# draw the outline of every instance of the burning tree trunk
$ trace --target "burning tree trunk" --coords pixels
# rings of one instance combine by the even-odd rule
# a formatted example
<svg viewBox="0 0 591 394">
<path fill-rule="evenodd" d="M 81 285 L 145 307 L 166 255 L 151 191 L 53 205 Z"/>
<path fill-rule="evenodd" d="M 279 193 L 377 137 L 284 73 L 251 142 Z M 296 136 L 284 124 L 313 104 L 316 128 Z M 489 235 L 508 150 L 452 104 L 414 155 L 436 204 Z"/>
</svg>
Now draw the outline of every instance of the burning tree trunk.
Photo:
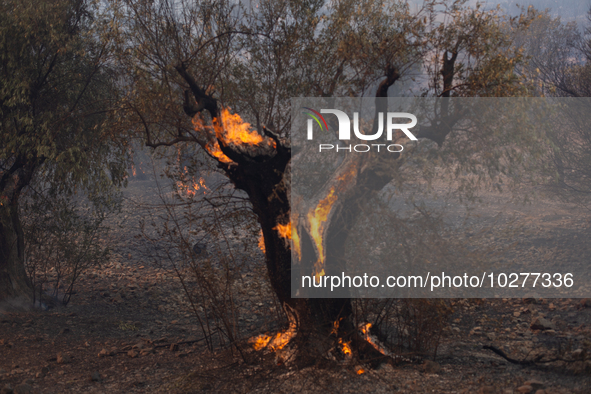
<svg viewBox="0 0 591 394">
<path fill-rule="evenodd" d="M 288 229 L 293 229 L 293 245 L 300 243 L 304 263 L 313 265 L 318 275 L 339 269 L 345 262 L 343 252 L 319 253 L 319 249 L 341 250 L 346 238 L 339 233 L 351 227 L 359 213 L 338 214 L 344 206 L 355 206 L 368 196 L 380 190 L 393 179 L 400 157 L 393 153 L 387 156 L 395 165 L 376 165 L 377 157 L 351 158 L 350 171 L 344 166 L 342 175 L 348 174 L 346 183 L 328 185 L 307 217 L 295 218 L 289 202 L 291 145 L 272 129 L 262 127 L 253 132 L 238 118 L 219 106 L 218 99 L 206 90 L 228 75 L 230 84 L 222 83 L 226 92 L 219 95 L 223 99 L 248 101 L 256 113 L 261 105 L 269 107 L 259 113 L 280 120 L 280 128 L 289 120 L 281 110 L 290 96 L 343 96 L 367 91 L 383 64 L 396 64 L 399 68 L 386 66 L 385 77 L 377 91 L 377 97 L 387 97 L 388 88 L 396 82 L 402 73 L 422 64 L 435 73 L 426 93 L 441 97 L 476 95 L 486 96 L 514 83 L 511 76 L 517 56 L 513 55 L 495 14 L 457 5 L 443 13 L 450 23 L 440 24 L 431 2 L 418 15 L 411 15 L 404 3 L 381 4 L 347 3 L 310 5 L 299 2 L 277 5 L 269 1 L 242 23 L 228 17 L 236 14 L 222 1 L 220 9 L 228 12 L 211 12 L 211 4 L 177 8 L 175 2 L 165 2 L 157 7 L 134 1 L 126 1 L 131 11 L 122 38 L 131 32 L 130 48 L 140 47 L 144 50 L 122 55 L 133 66 L 136 55 L 141 59 L 131 79 L 144 75 L 137 88 L 147 94 L 145 111 L 135 105 L 129 106 L 145 130 L 148 146 L 172 145 L 179 142 L 197 143 L 212 156 L 236 187 L 245 191 L 261 226 L 266 254 L 266 263 L 271 284 L 296 330 L 296 339 L 314 357 L 331 344 L 356 338 L 359 332 L 351 320 L 352 310 L 350 299 L 291 299 L 291 256 Z M 188 89 L 185 93 L 184 111 L 192 118 L 196 132 L 184 129 L 176 118 L 169 120 L 168 99 L 162 99 L 175 90 L 175 76 L 168 75 L 172 64 Z M 431 128 L 421 129 L 417 136 L 430 139 L 442 145 L 451 128 L 439 126 L 453 124 L 442 104 Z M 159 124 L 154 140 L 150 132 L 150 124 Z M 462 59 L 462 74 L 454 65 Z M 152 110 L 161 115 L 150 122 Z M 369 342 L 359 339 L 359 349 Z M 402 135 L 393 143 L 405 143 Z M 454 78 L 460 78 L 462 83 L 454 86 Z M 168 141 L 159 141 L 165 134 L 170 136 Z M 280 116 L 269 116 L 276 110 Z"/>
<path fill-rule="evenodd" d="M 339 342 L 346 353 L 343 343 L 353 343 L 354 347 L 372 359 L 385 357 L 362 337 L 352 322 L 352 307 L 350 298 L 316 299 L 291 298 L 291 235 L 289 168 L 291 157 L 291 147 L 289 142 L 264 126 L 259 133 L 250 130 L 250 125 L 224 108 L 220 109 L 216 100 L 199 87 L 184 65 L 180 64 L 175 68 L 189 86 L 194 100 L 185 92 L 185 112 L 191 117 L 200 137 L 198 143 L 218 161 L 219 165 L 236 187 L 246 192 L 259 221 L 263 234 L 267 268 L 271 284 L 289 319 L 294 333 L 300 361 L 310 362 L 324 355 Z M 394 174 L 376 171 L 377 166 L 364 162 L 357 155 L 344 168 L 342 176 L 322 198 L 325 203 L 329 203 L 332 195 L 338 195 L 339 204 L 327 204 L 323 219 L 322 206 L 312 213 L 309 221 L 313 228 L 300 234 L 293 234 L 298 253 L 301 252 L 300 239 L 305 246 L 315 242 L 318 251 L 324 241 L 333 250 L 342 251 L 346 237 L 334 236 L 355 222 L 356 214 L 334 215 L 328 220 L 328 214 L 346 205 L 357 204 L 370 193 L 381 190 L 393 178 Z M 324 256 L 320 253 L 314 257 L 318 275 L 324 275 L 324 268 L 330 271 L 342 269 L 345 262 L 343 252 Z M 388 67 L 386 78 L 378 87 L 377 97 L 387 97 L 387 90 L 400 76 L 395 68 Z M 203 115 L 204 109 L 211 117 L 211 124 L 207 124 Z M 147 144 L 155 148 L 159 143 L 152 143 L 148 132 Z M 399 155 L 392 155 L 394 161 Z"/>
</svg>

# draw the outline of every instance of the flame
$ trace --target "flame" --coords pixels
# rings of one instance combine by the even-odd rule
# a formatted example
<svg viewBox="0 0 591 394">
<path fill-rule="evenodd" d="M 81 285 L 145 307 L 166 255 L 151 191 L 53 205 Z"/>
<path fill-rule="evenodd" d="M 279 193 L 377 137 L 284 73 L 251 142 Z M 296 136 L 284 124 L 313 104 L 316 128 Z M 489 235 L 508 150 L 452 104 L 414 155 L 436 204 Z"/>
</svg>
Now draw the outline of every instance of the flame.
<svg viewBox="0 0 591 394">
<path fill-rule="evenodd" d="M 321 200 L 316 207 L 308 213 L 307 218 L 310 225 L 310 235 L 316 247 L 318 254 L 318 258 L 314 265 L 315 277 L 318 282 L 321 276 L 325 275 L 324 271 L 325 259 L 325 254 L 323 246 L 323 238 L 326 222 L 333 206 L 338 198 L 338 193 L 346 189 L 351 181 L 357 173 L 357 167 L 355 162 L 351 163 L 336 180 L 335 184 L 330 190 L 327 196 Z M 298 244 L 298 255 L 299 253 L 299 242 Z"/>
<path fill-rule="evenodd" d="M 314 275 L 315 279 L 315 280 L 317 283 L 321 283 L 321 279 L 320 278 L 325 275 L 325 272 L 323 268 L 321 271 L 322 272 L 317 273 Z"/>
<path fill-rule="evenodd" d="M 243 121 L 239 114 L 231 114 L 227 108 L 223 108 L 221 112 L 221 121 L 223 125 L 223 133 L 221 127 L 216 127 L 216 136 L 226 143 L 232 143 L 238 145 L 246 144 L 251 145 L 257 145 L 263 142 L 264 138 L 256 132 L 250 130 L 251 125 L 248 123 Z M 214 119 L 214 126 L 217 122 Z"/>
<path fill-rule="evenodd" d="M 366 372 L 365 371 L 363 368 L 359 368 L 356 372 L 359 376 L 360 375 Z"/>
<path fill-rule="evenodd" d="M 223 163 L 232 163 L 232 160 L 223 153 L 218 142 L 219 139 L 223 144 L 246 145 L 258 145 L 265 143 L 276 149 L 276 142 L 265 138 L 256 132 L 251 130 L 251 124 L 242 120 L 240 115 L 230 113 L 229 108 L 222 108 L 220 117 L 213 118 L 212 125 L 206 125 L 201 114 L 196 115 L 191 120 L 196 131 L 205 131 L 208 138 L 208 142 L 204 147 L 214 158 Z"/>
<path fill-rule="evenodd" d="M 261 229 L 258 241 L 258 246 L 260 250 L 264 253 L 266 253 L 265 243 L 264 242 L 264 238 L 262 230 Z"/>
<path fill-rule="evenodd" d="M 132 170 L 132 176 L 135 177 L 136 175 L 136 169 L 134 164 L 133 163 L 131 164 Z"/>
<path fill-rule="evenodd" d="M 198 188 L 200 188 L 204 189 L 204 195 L 208 189 L 209 190 L 204 181 L 203 177 L 200 177 L 199 182 Z M 194 187 L 198 185 L 196 184 L 194 184 Z"/>
<path fill-rule="evenodd" d="M 291 222 L 289 223 L 284 225 L 282 224 L 278 224 L 272 229 L 277 231 L 282 238 L 292 239 L 292 229 Z"/>
<path fill-rule="evenodd" d="M 194 185 L 188 185 L 180 181 L 177 181 L 176 185 L 179 192 L 184 192 L 187 196 L 192 197 L 196 195 L 197 191 L 200 188 L 198 184 L 194 183 L 192 184 Z"/>
<path fill-rule="evenodd" d="M 309 212 L 307 216 L 310 226 L 310 234 L 316 246 L 318 254 L 318 259 L 314 266 L 315 266 L 316 276 L 320 276 L 324 275 L 324 259 L 325 259 L 323 247 L 323 234 L 325 222 L 326 222 L 331 209 L 334 203 L 337 199 L 335 192 L 335 187 L 333 187 L 325 198 L 320 201 L 317 207 Z M 322 270 L 322 274 L 320 274 L 320 270 Z"/>
<path fill-rule="evenodd" d="M 348 342 L 344 342 L 341 337 L 339 339 L 338 343 L 341 345 L 342 351 L 346 356 L 352 355 L 352 351 L 350 345 L 350 341 Z"/>
<path fill-rule="evenodd" d="M 270 341 L 272 337 L 267 335 L 261 334 L 263 335 L 260 335 L 252 341 L 253 345 L 253 348 L 257 351 L 258 351 L 266 347 Z"/>
<path fill-rule="evenodd" d="M 370 323 L 365 323 L 360 327 L 360 331 L 364 334 L 364 339 L 369 343 L 379 352 L 385 355 L 387 355 L 387 351 L 383 348 L 377 343 L 377 339 L 373 337 L 370 333 L 370 329 L 373 325 Z"/>
<path fill-rule="evenodd" d="M 292 239 L 293 249 L 297 255 L 298 256 L 298 260 L 301 260 L 301 251 L 300 240 L 299 236 L 297 232 L 297 227 L 296 225 L 292 225 Z"/>
<path fill-rule="evenodd" d="M 213 127 L 204 123 L 204 122 L 202 117 L 200 113 L 192 118 L 192 123 L 196 131 L 204 131 L 208 134 L 209 140 L 207 144 L 205 145 L 205 149 L 215 158 L 219 161 L 223 163 L 232 163 L 232 160 L 229 158 L 222 152 L 217 140 L 211 136 L 216 134 Z"/>
<path fill-rule="evenodd" d="M 188 196 L 192 197 L 196 195 L 199 190 L 202 190 L 204 195 L 207 193 L 208 187 L 206 186 L 204 178 L 202 177 L 199 178 L 198 182 L 193 181 L 189 182 L 185 180 L 188 174 L 187 166 L 186 165 L 180 175 L 182 179 L 176 182 L 177 191 L 182 192 Z"/>
<path fill-rule="evenodd" d="M 338 331 L 340 324 L 340 320 L 342 320 L 342 318 L 340 318 L 340 319 L 333 322 L 333 329 L 331 330 L 331 334 L 338 335 Z"/>
<path fill-rule="evenodd" d="M 223 163 L 232 163 L 233 161 L 221 151 L 222 150 L 216 140 L 213 144 L 207 144 L 206 146 L 206 150 L 219 161 Z"/>
<path fill-rule="evenodd" d="M 290 322 L 289 328 L 285 331 L 279 332 L 274 336 L 270 336 L 265 334 L 262 334 L 250 340 L 253 345 L 253 348 L 257 351 L 261 350 L 265 348 L 269 348 L 273 351 L 277 351 L 280 350 L 287 345 L 292 338 L 296 336 L 296 327 L 295 323 Z"/>
<path fill-rule="evenodd" d="M 361 332 L 365 335 L 369 335 L 369 331 L 372 326 L 372 324 L 370 323 L 366 323 L 360 327 Z"/>
</svg>

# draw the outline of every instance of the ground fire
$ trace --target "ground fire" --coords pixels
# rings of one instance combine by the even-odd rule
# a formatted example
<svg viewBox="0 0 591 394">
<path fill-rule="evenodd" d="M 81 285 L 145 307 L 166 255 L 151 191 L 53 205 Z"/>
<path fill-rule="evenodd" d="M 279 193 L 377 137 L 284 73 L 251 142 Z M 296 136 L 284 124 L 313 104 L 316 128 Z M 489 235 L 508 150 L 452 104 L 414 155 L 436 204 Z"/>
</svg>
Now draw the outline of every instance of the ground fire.
<svg viewBox="0 0 591 394">
<path fill-rule="evenodd" d="M 264 349 L 268 349 L 271 351 L 277 351 L 282 349 L 295 337 L 296 333 L 296 323 L 290 323 L 289 328 L 276 334 L 272 336 L 264 334 L 258 336 L 250 339 L 254 349 L 257 351 Z"/>
</svg>

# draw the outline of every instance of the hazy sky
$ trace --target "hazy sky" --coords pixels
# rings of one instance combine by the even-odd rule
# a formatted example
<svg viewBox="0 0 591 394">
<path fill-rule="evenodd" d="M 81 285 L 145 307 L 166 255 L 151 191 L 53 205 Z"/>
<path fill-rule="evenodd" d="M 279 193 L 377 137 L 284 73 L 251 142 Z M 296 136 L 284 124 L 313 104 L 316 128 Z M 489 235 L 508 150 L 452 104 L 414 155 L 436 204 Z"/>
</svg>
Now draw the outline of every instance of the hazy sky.
<svg viewBox="0 0 591 394">
<path fill-rule="evenodd" d="M 566 22 L 575 21 L 580 24 L 587 22 L 587 12 L 591 4 L 590 0 L 506 0 L 498 3 L 494 2 L 487 2 L 487 4 L 500 4 L 512 13 L 517 13 L 519 8 L 515 5 L 517 4 L 524 6 L 532 5 L 539 10 L 543 10 L 547 8 L 551 10 L 551 14 L 555 16 L 560 16 L 562 20 Z"/>
<path fill-rule="evenodd" d="M 581 26 L 587 23 L 587 12 L 591 4 L 591 0 L 504 0 L 500 1 L 486 0 L 479 1 L 485 4 L 487 8 L 493 8 L 500 4 L 503 9 L 507 10 L 510 14 L 515 15 L 519 14 L 520 10 L 519 6 L 526 7 L 532 5 L 539 10 L 550 9 L 553 16 L 560 16 L 564 22 L 576 21 Z M 424 0 L 409 0 L 409 3 L 420 6 Z M 477 4 L 477 0 L 468 0 L 469 5 Z"/>
</svg>

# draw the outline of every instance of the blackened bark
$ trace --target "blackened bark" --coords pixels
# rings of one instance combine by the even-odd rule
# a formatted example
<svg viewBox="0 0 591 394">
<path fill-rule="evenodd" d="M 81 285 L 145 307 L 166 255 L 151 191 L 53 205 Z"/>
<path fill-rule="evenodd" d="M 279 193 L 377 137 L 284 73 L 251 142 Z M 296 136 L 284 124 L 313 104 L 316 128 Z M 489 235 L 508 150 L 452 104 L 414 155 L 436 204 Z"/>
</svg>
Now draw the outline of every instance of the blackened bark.
<svg viewBox="0 0 591 394">
<path fill-rule="evenodd" d="M 274 149 L 263 149 L 252 146 L 237 147 L 218 138 L 219 146 L 223 152 L 233 163 L 218 163 L 236 188 L 243 190 L 247 193 L 262 230 L 265 244 L 266 265 L 271 285 L 290 320 L 296 323 L 297 330 L 296 341 L 300 355 L 298 359 L 306 363 L 315 361 L 333 345 L 327 340 L 337 321 L 343 321 L 340 330 L 352 331 L 352 325 L 349 321 L 352 311 L 350 299 L 307 299 L 291 297 L 291 246 L 288 239 L 283 238 L 276 229 L 278 225 L 290 225 L 290 213 L 289 190 L 285 183 L 286 170 L 291 158 L 291 149 L 288 143 L 280 138 L 269 130 L 263 130 L 264 134 L 273 141 Z M 208 111 L 214 120 L 220 113 L 218 106 L 212 107 L 211 99 L 195 82 L 183 67 L 177 67 L 179 74 L 188 84 L 195 99 L 195 104 L 188 105 L 186 99 L 184 109 L 189 116 L 203 110 Z"/>
<path fill-rule="evenodd" d="M 353 342 L 360 351 L 375 359 L 386 357 L 360 337 L 352 319 L 352 303 L 347 294 L 339 294 L 344 298 L 324 299 L 291 298 L 291 247 L 289 241 L 280 236 L 276 229 L 277 225 L 288 225 L 290 221 L 290 211 L 289 190 L 285 183 L 286 170 L 291 158 L 291 147 L 277 136 L 263 130 L 266 136 L 274 141 L 274 148 L 264 149 L 253 146 L 236 147 L 217 138 L 221 150 L 233 163 L 218 163 L 236 187 L 247 193 L 262 229 L 265 245 L 266 264 L 271 285 L 290 320 L 296 323 L 297 334 L 295 339 L 299 353 L 298 359 L 305 363 L 314 362 L 331 348 L 339 337 Z M 381 189 L 392 180 L 395 174 L 390 171 L 379 171 L 385 166 L 373 165 L 368 161 L 380 159 L 367 155 L 362 162 L 351 163 L 357 169 L 363 169 L 339 195 L 340 207 L 360 206 L 367 196 Z M 343 272 L 346 265 L 344 253 L 348 229 L 352 228 L 361 210 L 349 210 L 333 214 L 325 234 L 329 252 L 325 260 L 326 275 Z M 199 87 L 184 67 L 177 67 L 180 76 L 187 82 L 195 99 L 195 105 L 185 98 L 184 110 L 190 116 L 206 109 L 214 120 L 220 112 L 216 103 L 213 107 L 212 99 Z M 376 97 L 387 97 L 388 90 L 400 77 L 398 70 L 389 64 L 384 79 L 378 88 Z M 308 234 L 304 231 L 300 235 L 303 259 L 313 263 L 318 256 L 304 256 L 313 248 Z M 385 112 L 384 103 L 377 99 L 376 113 Z M 389 155 L 390 160 L 397 160 L 400 155 Z M 307 267 L 303 260 L 301 267 Z"/>
</svg>

